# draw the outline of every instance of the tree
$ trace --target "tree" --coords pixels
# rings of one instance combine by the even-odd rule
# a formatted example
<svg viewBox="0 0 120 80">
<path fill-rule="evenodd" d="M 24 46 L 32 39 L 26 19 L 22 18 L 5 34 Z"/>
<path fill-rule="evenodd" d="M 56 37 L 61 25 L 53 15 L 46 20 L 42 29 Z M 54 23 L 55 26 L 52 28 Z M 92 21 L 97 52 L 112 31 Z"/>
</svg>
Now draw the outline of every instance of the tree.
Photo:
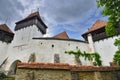
<svg viewBox="0 0 120 80">
<path fill-rule="evenodd" d="M 104 8 L 102 12 L 102 13 L 104 16 L 108 16 L 109 18 L 108 17 L 108 22 L 105 28 L 106 28 L 106 32 L 107 36 L 113 36 L 117 34 L 117 31 L 115 27 L 119 25 L 120 23 L 120 4 L 119 6 L 120 0 L 96 0 L 98 4 L 98 7 L 103 7 Z"/>
</svg>

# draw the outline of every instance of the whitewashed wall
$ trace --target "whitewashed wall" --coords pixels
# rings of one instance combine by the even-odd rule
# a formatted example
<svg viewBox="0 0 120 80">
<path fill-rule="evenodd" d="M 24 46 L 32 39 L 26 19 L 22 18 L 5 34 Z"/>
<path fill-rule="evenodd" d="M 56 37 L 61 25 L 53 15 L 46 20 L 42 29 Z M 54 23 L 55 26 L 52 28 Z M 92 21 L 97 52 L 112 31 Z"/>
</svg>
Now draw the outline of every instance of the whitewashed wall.
<svg viewBox="0 0 120 80">
<path fill-rule="evenodd" d="M 108 65 L 110 64 L 108 63 L 113 61 L 113 56 L 117 50 L 118 50 L 116 46 L 114 46 L 114 43 L 115 39 L 119 38 L 119 36 L 114 36 L 116 37 L 113 37 L 105 39 L 98 41 L 97 40 L 94 44 L 95 48 L 95 51 L 99 53 L 100 54 L 103 61 L 103 65 Z"/>
<path fill-rule="evenodd" d="M 0 41 L 0 66 L 1 64 L 6 58 L 7 51 L 9 44 L 5 42 Z"/>
<path fill-rule="evenodd" d="M 14 43 L 11 43 L 15 45 L 18 44 L 23 44 L 27 43 L 31 40 L 32 40 L 33 37 L 42 37 L 43 35 L 36 26 L 37 25 L 31 25 L 31 26 L 24 28 L 21 29 L 15 32 L 15 34 L 14 38 L 12 42 Z"/>
<path fill-rule="evenodd" d="M 65 51 L 74 50 L 76 51 L 77 50 L 77 46 L 82 52 L 84 51 L 88 52 L 88 44 L 84 42 L 72 40 L 60 40 L 48 38 L 43 38 L 39 39 L 34 39 L 30 42 L 29 43 L 29 44 L 26 43 L 25 45 L 21 45 L 17 44 L 15 45 L 11 44 L 10 46 L 12 46 L 8 49 L 8 53 L 7 56 L 9 56 L 8 63 L 6 66 L 6 70 L 10 70 L 9 69 L 11 65 L 15 60 L 19 60 L 23 62 L 27 62 L 29 58 L 30 54 L 35 53 L 36 57 L 36 62 L 49 62 L 54 63 L 54 54 L 59 54 L 60 58 L 60 62 L 63 63 L 75 64 L 74 57 L 74 55 L 65 54 Z M 51 46 L 54 45 L 54 47 Z M 85 62 L 84 64 L 86 64 Z"/>
</svg>

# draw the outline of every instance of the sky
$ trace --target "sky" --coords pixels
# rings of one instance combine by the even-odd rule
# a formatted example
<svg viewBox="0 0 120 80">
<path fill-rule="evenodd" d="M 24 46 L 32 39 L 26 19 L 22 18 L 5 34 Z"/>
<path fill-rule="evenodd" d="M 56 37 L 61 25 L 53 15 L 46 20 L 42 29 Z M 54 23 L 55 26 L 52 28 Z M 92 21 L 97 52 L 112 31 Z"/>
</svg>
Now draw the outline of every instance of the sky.
<svg viewBox="0 0 120 80">
<path fill-rule="evenodd" d="M 80 36 L 84 33 L 94 24 L 96 20 L 102 20 L 107 21 L 107 17 L 102 16 L 101 12 L 103 8 L 98 8 L 97 5 L 96 0 L 0 0 L 0 24 L 6 23 L 14 33 L 15 22 L 16 22 L 24 18 L 29 15 L 29 14 L 38 10 L 39 10 L 40 15 L 45 24 L 48 26 L 47 32 L 48 33 L 44 36 L 51 37 L 64 31 L 66 31 L 68 35 L 70 38 L 79 39 L 83 40 L 84 39 Z"/>
</svg>

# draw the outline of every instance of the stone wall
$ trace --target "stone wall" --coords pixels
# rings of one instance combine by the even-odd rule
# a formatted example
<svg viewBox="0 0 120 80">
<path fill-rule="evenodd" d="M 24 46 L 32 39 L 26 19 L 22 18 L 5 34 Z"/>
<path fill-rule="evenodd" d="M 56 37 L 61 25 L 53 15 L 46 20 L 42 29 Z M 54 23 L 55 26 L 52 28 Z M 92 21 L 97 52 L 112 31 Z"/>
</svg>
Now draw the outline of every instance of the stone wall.
<svg viewBox="0 0 120 80">
<path fill-rule="evenodd" d="M 116 67 L 104 66 L 99 67 L 93 66 L 82 66 L 78 67 L 72 67 L 71 70 L 76 72 L 76 73 L 80 75 L 78 75 L 79 79 L 77 80 L 120 80 L 120 75 L 119 77 L 120 73 L 120 67 Z"/>
<path fill-rule="evenodd" d="M 25 66 L 19 66 L 17 72 L 16 76 L 16 80 L 71 80 L 71 76 L 69 68 L 67 64 L 54 64 L 56 65 L 50 64 L 44 64 L 42 63 L 38 64 L 38 62 L 36 66 L 36 64 L 32 64 L 32 66 L 30 66 L 31 63 L 27 65 L 23 64 Z M 41 67 L 39 66 L 42 65 Z"/>
<path fill-rule="evenodd" d="M 79 74 L 79 80 L 95 80 L 94 73 L 95 72 L 78 72 Z"/>
<path fill-rule="evenodd" d="M 102 67 L 90 66 L 77 66 L 66 64 L 62 64 L 54 63 L 56 64 L 50 63 L 20 63 L 19 62 L 17 71 L 16 76 L 16 80 L 120 80 L 120 67 L 110 67 L 106 66 Z"/>
<path fill-rule="evenodd" d="M 29 69 L 18 69 L 16 76 L 16 80 L 71 80 L 71 78 L 70 71 L 66 70 L 57 70 L 43 69 L 44 70 L 40 69 L 31 69 L 33 70 Z"/>
</svg>

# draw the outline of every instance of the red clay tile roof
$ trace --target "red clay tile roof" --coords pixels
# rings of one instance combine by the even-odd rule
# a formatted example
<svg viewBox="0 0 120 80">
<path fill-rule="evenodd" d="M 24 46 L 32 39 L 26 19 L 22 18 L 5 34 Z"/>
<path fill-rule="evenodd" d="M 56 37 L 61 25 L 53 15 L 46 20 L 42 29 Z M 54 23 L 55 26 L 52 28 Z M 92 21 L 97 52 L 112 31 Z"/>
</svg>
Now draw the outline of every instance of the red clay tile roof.
<svg viewBox="0 0 120 80">
<path fill-rule="evenodd" d="M 101 20 L 97 20 L 89 30 L 89 32 L 94 31 L 101 28 L 106 26 L 107 22 Z"/>
<path fill-rule="evenodd" d="M 6 24 L 0 24 L 0 30 L 2 30 L 6 32 L 10 33 L 14 34 L 13 33 L 10 29 Z"/>
<path fill-rule="evenodd" d="M 40 69 L 38 68 L 43 69 L 70 69 L 69 64 L 60 63 L 62 64 L 56 63 L 35 63 L 37 62 L 29 63 L 25 63 L 21 62 L 23 63 L 18 63 L 18 68 L 35 68 Z"/>
<path fill-rule="evenodd" d="M 97 30 L 106 26 L 107 22 L 101 20 L 97 20 L 87 32 L 83 34 L 89 33 L 93 31 Z"/>
<path fill-rule="evenodd" d="M 64 39 L 69 39 L 69 37 L 65 31 L 61 33 L 59 33 L 59 34 L 54 36 L 53 38 Z"/>
<path fill-rule="evenodd" d="M 99 66 L 101 67 L 97 66 L 83 66 L 71 65 L 63 63 L 37 63 L 35 62 L 31 63 L 21 62 L 23 63 L 18 63 L 18 68 L 21 69 L 23 68 L 30 69 L 28 68 L 32 69 L 30 68 L 35 69 L 62 69 L 76 71 L 119 71 L 120 70 L 120 66 Z"/>
</svg>

